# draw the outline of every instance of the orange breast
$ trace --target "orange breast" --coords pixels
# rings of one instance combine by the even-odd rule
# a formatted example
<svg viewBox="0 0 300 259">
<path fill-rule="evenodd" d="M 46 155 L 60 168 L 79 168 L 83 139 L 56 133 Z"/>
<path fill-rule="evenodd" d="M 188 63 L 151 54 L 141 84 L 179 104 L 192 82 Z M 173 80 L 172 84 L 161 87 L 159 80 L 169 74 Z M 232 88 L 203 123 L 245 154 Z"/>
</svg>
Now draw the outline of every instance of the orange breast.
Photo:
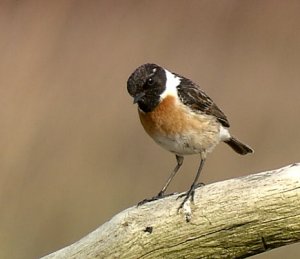
<svg viewBox="0 0 300 259">
<path fill-rule="evenodd" d="M 148 113 L 144 113 L 139 110 L 139 114 L 141 122 L 144 128 L 149 135 L 152 136 L 157 134 L 162 135 L 173 135 L 180 134 L 193 129 L 197 129 L 197 131 L 201 131 L 201 127 L 205 125 L 198 118 L 194 118 L 194 116 L 189 113 L 188 109 L 181 104 L 176 104 L 175 97 L 171 96 L 167 96 L 153 111 Z"/>
<path fill-rule="evenodd" d="M 172 134 L 176 132 L 181 128 L 179 124 L 182 119 L 180 115 L 176 110 L 174 97 L 169 96 L 165 98 L 152 112 L 145 113 L 139 110 L 139 114 L 141 122 L 146 132 L 151 136 L 158 135 L 156 134 L 163 135 L 167 135 Z"/>
<path fill-rule="evenodd" d="M 152 112 L 144 113 L 139 110 L 139 114 L 141 122 L 146 132 L 159 144 L 168 150 L 177 154 L 186 154 L 199 153 L 203 151 L 212 149 L 220 140 L 219 135 L 220 126 L 215 117 L 204 114 L 193 113 L 184 105 L 179 102 L 172 96 L 167 96 Z"/>
</svg>

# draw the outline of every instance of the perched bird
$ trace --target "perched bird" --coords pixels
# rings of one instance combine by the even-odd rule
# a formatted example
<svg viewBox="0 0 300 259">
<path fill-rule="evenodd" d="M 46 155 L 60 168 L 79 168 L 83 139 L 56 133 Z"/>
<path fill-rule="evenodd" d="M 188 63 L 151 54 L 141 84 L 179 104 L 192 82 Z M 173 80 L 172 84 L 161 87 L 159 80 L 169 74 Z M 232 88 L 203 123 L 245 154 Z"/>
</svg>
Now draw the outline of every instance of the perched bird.
<svg viewBox="0 0 300 259">
<path fill-rule="evenodd" d="M 157 195 L 150 199 L 146 199 L 140 204 L 150 201 L 159 199 L 164 197 L 167 188 L 183 163 L 184 155 L 200 154 L 201 161 L 195 178 L 190 188 L 184 195 L 185 196 L 179 208 L 182 208 L 184 204 L 189 198 L 193 199 L 194 191 L 197 186 L 197 182 L 205 161 L 207 154 L 213 150 L 218 143 L 222 141 L 229 145 L 233 150 L 242 155 L 254 152 L 251 148 L 230 135 L 228 130 L 230 125 L 225 115 L 210 98 L 201 90 L 199 86 L 190 80 L 157 65 L 148 63 L 140 66 L 131 74 L 127 82 L 127 87 L 128 93 L 134 98 L 134 103 L 138 103 L 138 113 L 142 124 L 145 130 L 155 142 L 176 156 L 177 164 L 162 189 Z"/>
</svg>

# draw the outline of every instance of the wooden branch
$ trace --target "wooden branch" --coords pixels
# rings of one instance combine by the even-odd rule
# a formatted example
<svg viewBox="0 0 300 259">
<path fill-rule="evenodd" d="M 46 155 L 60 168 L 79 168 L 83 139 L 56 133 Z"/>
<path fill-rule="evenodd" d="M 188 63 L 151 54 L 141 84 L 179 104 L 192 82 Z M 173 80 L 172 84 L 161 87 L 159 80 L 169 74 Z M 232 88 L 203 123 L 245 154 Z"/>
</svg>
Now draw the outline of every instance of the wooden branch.
<svg viewBox="0 0 300 259">
<path fill-rule="evenodd" d="M 194 203 L 187 203 L 182 211 L 176 211 L 182 199 L 177 200 L 178 194 L 157 201 L 148 203 L 139 207 L 134 206 L 123 211 L 116 215 L 110 220 L 88 235 L 75 243 L 42 258 L 46 259 L 55 258 L 188 258 L 242 258 L 261 253 L 271 249 L 300 241 L 300 164 L 294 164 L 280 169 L 228 180 L 207 185 L 196 190 Z"/>
</svg>

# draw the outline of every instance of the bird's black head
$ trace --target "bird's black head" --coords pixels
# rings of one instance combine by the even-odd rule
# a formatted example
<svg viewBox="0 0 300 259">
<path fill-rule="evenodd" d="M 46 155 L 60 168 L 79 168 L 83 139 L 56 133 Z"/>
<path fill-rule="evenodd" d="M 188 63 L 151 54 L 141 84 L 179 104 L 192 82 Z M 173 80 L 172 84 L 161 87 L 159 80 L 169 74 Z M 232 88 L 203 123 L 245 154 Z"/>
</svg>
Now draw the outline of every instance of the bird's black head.
<svg viewBox="0 0 300 259">
<path fill-rule="evenodd" d="M 165 70 L 161 67 L 155 64 L 144 64 L 136 69 L 129 78 L 127 82 L 127 88 L 128 92 L 134 99 L 134 103 L 138 103 L 140 109 L 145 112 L 150 112 L 159 104 L 160 100 L 160 94 L 163 93 L 166 87 L 166 79 L 167 81 Z"/>
</svg>

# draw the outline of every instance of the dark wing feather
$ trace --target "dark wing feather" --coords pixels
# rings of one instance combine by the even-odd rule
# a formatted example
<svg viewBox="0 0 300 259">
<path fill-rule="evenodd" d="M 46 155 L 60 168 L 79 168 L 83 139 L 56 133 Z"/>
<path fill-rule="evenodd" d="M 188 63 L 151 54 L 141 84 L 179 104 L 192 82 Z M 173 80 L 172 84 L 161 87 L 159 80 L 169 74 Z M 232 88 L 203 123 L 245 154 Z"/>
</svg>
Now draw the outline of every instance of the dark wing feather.
<svg viewBox="0 0 300 259">
<path fill-rule="evenodd" d="M 208 115 L 211 115 L 215 117 L 223 126 L 228 127 L 230 126 L 228 121 L 225 115 L 216 105 L 209 96 L 208 96 L 200 89 L 198 85 L 194 84 L 191 80 L 184 78 L 181 77 L 181 82 L 179 86 L 177 86 L 178 91 L 178 95 L 181 101 L 186 105 L 190 107 L 192 111 L 198 112 L 202 112 Z"/>
</svg>

